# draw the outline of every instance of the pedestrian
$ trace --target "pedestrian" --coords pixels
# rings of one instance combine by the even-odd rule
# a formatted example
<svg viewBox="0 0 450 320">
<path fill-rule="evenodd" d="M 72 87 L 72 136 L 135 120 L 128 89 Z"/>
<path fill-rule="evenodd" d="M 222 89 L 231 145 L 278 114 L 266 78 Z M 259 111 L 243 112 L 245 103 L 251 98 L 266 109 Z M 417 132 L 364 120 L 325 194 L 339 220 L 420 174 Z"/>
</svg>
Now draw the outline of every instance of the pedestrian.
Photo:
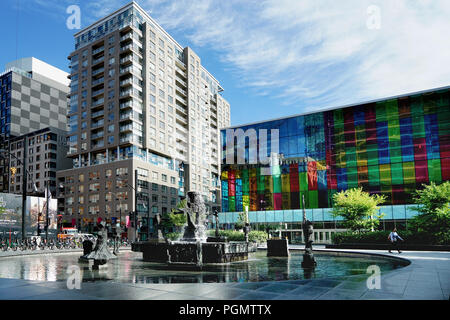
<svg viewBox="0 0 450 320">
<path fill-rule="evenodd" d="M 398 235 L 396 227 L 394 228 L 392 232 L 389 234 L 388 239 L 389 240 L 391 241 L 392 247 L 394 247 L 397 251 L 398 249 L 398 253 L 401 253 L 400 249 L 398 247 L 398 240 L 405 241 Z M 389 253 L 392 253 L 391 250 L 392 249 L 389 249 Z"/>
</svg>

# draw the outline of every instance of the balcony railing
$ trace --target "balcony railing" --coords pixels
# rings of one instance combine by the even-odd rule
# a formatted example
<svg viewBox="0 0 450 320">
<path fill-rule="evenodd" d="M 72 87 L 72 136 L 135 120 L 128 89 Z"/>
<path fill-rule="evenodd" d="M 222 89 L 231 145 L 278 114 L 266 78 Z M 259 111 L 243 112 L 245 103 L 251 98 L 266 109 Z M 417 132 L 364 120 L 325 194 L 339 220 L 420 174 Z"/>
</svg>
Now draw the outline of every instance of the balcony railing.
<svg viewBox="0 0 450 320">
<path fill-rule="evenodd" d="M 104 67 L 101 68 L 96 70 L 93 70 L 92 72 L 92 76 L 94 76 L 103 72 L 104 72 Z"/>
<path fill-rule="evenodd" d="M 94 55 L 100 52 L 104 51 L 104 46 L 100 47 L 92 51 L 92 55 Z"/>
</svg>

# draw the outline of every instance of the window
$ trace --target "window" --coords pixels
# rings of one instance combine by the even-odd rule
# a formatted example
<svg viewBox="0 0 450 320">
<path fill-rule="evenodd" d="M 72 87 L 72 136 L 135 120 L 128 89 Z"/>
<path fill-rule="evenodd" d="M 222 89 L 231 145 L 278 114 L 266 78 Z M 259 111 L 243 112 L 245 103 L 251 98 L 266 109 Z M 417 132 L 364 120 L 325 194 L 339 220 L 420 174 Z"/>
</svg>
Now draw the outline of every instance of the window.
<svg viewBox="0 0 450 320">
<path fill-rule="evenodd" d="M 153 171 L 152 174 L 152 179 L 157 180 L 158 180 L 158 173 Z"/>
<path fill-rule="evenodd" d="M 116 171 L 116 176 L 124 175 L 128 174 L 128 168 L 117 168 Z"/>
<path fill-rule="evenodd" d="M 163 182 L 167 182 L 167 175 L 163 174 L 162 173 L 161 178 Z"/>
</svg>

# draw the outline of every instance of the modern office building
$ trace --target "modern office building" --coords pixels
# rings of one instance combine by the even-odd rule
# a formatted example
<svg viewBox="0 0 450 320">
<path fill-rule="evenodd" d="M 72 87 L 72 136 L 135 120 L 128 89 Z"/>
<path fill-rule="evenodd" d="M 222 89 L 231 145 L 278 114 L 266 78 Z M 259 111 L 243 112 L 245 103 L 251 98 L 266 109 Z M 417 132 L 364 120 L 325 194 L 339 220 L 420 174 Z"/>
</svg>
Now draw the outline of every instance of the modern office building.
<svg viewBox="0 0 450 320">
<path fill-rule="evenodd" d="M 69 88 L 68 74 L 63 71 L 35 58 L 31 57 L 17 60 L 7 64 L 4 72 L 0 74 L 0 149 L 9 150 L 9 139 L 25 135 L 34 131 L 50 127 L 63 131 L 67 131 L 67 107 Z M 3 154 L 0 158 L 0 192 L 10 192 L 9 182 L 10 178 L 9 157 Z"/>
<path fill-rule="evenodd" d="M 231 224 L 236 221 L 238 212 L 249 206 L 251 223 L 281 223 L 291 241 L 300 240 L 303 203 L 304 197 L 307 217 L 316 223 L 316 228 L 325 230 L 316 234 L 316 241 L 329 241 L 331 230 L 340 227 L 340 219 L 331 217 L 332 195 L 343 190 L 359 187 L 372 194 L 384 194 L 388 199 L 379 211 L 385 213 L 382 226 L 389 228 L 393 225 L 405 224 L 417 212 L 413 210 L 412 197 L 414 191 L 433 181 L 437 183 L 450 180 L 450 88 L 446 87 L 407 95 L 301 115 L 230 128 L 229 137 L 240 129 L 249 137 L 256 135 L 254 143 L 249 143 L 249 139 L 243 139 L 227 149 L 227 130 L 222 130 L 222 212 L 220 216 L 221 223 Z M 252 150 L 272 156 L 268 165 L 251 164 Z M 246 162 L 239 165 L 236 152 L 241 147 Z M 260 138 L 267 134 L 262 129 L 267 129 L 268 145 Z M 277 150 L 271 135 L 279 137 Z M 227 164 L 227 151 L 229 159 Z"/>
<path fill-rule="evenodd" d="M 71 82 L 69 117 L 69 156 L 73 161 L 73 169 L 59 172 L 57 180 L 65 185 L 58 207 L 65 213 L 64 220 L 82 228 L 94 224 L 100 219 L 113 220 L 127 215 L 136 208 L 146 229 L 148 216 L 151 228 L 154 214 L 168 212 L 188 190 L 201 192 L 210 206 L 220 206 L 220 152 L 219 129 L 230 125 L 230 106 L 220 94 L 223 90 L 219 83 L 204 67 L 199 56 L 190 48 L 181 46 L 138 5 L 133 2 L 75 34 L 75 51 L 70 54 Z"/>
</svg>

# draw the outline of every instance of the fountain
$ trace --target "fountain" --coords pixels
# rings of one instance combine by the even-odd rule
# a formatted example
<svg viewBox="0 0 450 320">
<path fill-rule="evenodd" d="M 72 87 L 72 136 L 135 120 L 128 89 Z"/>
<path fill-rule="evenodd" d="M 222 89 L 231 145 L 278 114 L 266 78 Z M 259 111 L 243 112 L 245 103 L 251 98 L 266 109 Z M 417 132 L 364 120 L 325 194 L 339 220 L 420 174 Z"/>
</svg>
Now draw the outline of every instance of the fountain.
<svg viewBox="0 0 450 320">
<path fill-rule="evenodd" d="M 226 263 L 248 259 L 248 244 L 244 242 L 234 242 L 218 241 L 223 239 L 218 237 L 210 238 L 207 237 L 207 218 L 208 214 L 204 202 L 203 198 L 199 193 L 193 192 L 187 192 L 187 207 L 176 212 L 178 214 L 186 214 L 187 219 L 187 223 L 184 228 L 182 237 L 175 241 L 164 241 L 156 240 L 143 242 L 138 245 L 133 247 L 133 251 L 139 251 L 143 253 L 143 260 L 150 262 L 165 262 L 170 266 L 174 266 L 202 268 L 203 264 L 214 263 Z"/>
</svg>

